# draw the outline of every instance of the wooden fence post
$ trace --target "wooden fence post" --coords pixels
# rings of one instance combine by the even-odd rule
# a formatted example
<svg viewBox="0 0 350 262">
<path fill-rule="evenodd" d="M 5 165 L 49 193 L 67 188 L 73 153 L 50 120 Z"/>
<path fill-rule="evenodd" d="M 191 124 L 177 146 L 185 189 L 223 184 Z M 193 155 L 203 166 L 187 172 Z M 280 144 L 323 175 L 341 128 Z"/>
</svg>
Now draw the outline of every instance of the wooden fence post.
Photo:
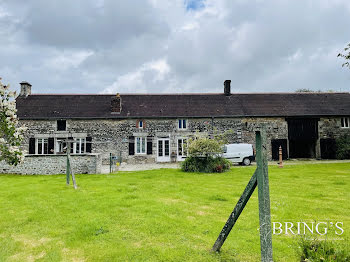
<svg viewBox="0 0 350 262">
<path fill-rule="evenodd" d="M 267 161 L 266 148 L 263 139 L 265 139 L 265 131 L 263 128 L 262 131 L 257 131 L 256 134 L 257 161 L 257 178 L 258 188 L 259 210 L 260 236 L 261 252 L 261 260 L 264 262 L 272 262 L 272 236 L 271 227 L 270 204 L 269 190 L 268 169 Z"/>
<path fill-rule="evenodd" d="M 251 178 L 244 191 L 237 203 L 233 211 L 229 217 L 212 248 L 212 251 L 215 252 L 219 251 L 221 247 L 224 243 L 231 230 L 235 224 L 244 208 L 250 197 L 254 191 L 257 185 L 257 178 L 256 171 Z"/>
<path fill-rule="evenodd" d="M 67 152 L 66 150 L 67 155 L 67 159 L 66 162 L 67 160 L 66 169 L 66 184 L 69 185 L 70 181 L 70 163 L 69 159 L 70 149 L 70 145 L 68 146 L 69 143 L 68 142 L 66 148 Z"/>
<path fill-rule="evenodd" d="M 212 251 L 216 252 L 219 251 L 237 220 L 250 198 L 257 185 L 258 187 L 259 211 L 260 236 L 261 252 L 261 262 L 272 262 L 272 235 L 271 228 L 270 205 L 268 175 L 268 165 L 267 161 L 266 148 L 263 140 L 265 136 L 264 126 L 261 131 L 256 131 L 256 146 L 257 168 L 236 205 L 233 211 L 229 217 L 212 248 Z"/>
<path fill-rule="evenodd" d="M 67 149 L 67 159 L 66 176 L 66 182 L 68 186 L 70 182 L 70 174 L 72 177 L 73 185 L 75 189 L 77 189 L 76 178 L 75 180 L 75 175 L 72 170 L 71 163 L 71 158 L 70 154 L 71 148 L 71 143 L 72 141 L 68 139 L 67 141 L 66 139 Z"/>
</svg>

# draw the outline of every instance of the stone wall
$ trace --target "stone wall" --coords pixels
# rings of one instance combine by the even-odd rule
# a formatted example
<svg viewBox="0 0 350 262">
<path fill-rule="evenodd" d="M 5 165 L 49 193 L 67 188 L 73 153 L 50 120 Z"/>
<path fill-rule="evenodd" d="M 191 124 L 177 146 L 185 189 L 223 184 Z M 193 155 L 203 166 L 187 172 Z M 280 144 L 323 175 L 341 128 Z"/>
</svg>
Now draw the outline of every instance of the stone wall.
<svg viewBox="0 0 350 262">
<path fill-rule="evenodd" d="M 57 174 L 66 174 L 66 155 L 26 155 L 24 162 L 16 166 L 10 166 L 4 162 L 0 162 L 0 173 L 17 174 L 40 174 L 44 175 Z M 71 158 L 72 163 L 71 165 L 74 173 L 79 174 L 96 174 L 101 173 L 102 163 L 101 158 L 99 154 L 87 154 L 83 155 L 72 155 Z"/>
<path fill-rule="evenodd" d="M 348 134 L 350 135 L 350 128 L 342 128 L 341 125 L 341 118 L 339 117 L 330 117 L 326 118 L 321 118 L 319 122 L 319 134 L 320 138 L 337 138 L 343 135 Z"/>
<path fill-rule="evenodd" d="M 276 118 L 268 117 L 270 118 L 264 117 L 266 118 L 246 118 L 242 119 L 242 143 L 246 143 L 255 144 L 255 131 L 259 129 L 264 124 L 266 132 L 267 154 L 270 161 L 272 156 L 272 151 L 271 140 L 276 139 L 288 139 L 288 125 L 284 118 Z"/>
<path fill-rule="evenodd" d="M 56 131 L 56 121 L 52 120 L 30 120 L 22 121 L 28 128 L 23 145 L 23 149 L 28 150 L 29 137 L 39 137 L 44 134 L 51 137 L 89 136 L 92 137 L 92 152 L 101 154 L 104 164 L 109 164 L 109 154 L 112 153 L 118 155 L 121 153 L 123 160 L 129 163 L 151 163 L 156 161 L 157 144 L 156 142 L 158 137 L 170 137 L 170 142 L 171 152 L 177 152 L 177 138 L 191 136 L 196 132 L 210 135 L 221 134 L 225 133 L 229 143 L 248 143 L 255 144 L 255 130 L 263 123 L 266 125 L 269 145 L 268 150 L 270 156 L 271 146 L 271 139 L 283 138 L 287 139 L 287 123 L 284 118 L 191 118 L 187 120 L 188 126 L 187 130 L 178 130 L 177 125 L 177 119 L 144 119 L 145 127 L 140 130 L 135 123 L 140 119 L 114 120 L 67 120 L 67 131 Z M 153 136 L 152 155 L 145 155 L 129 156 L 129 136 Z"/>
<path fill-rule="evenodd" d="M 276 139 L 288 139 L 288 125 L 285 118 L 267 117 L 261 118 L 189 118 L 187 123 L 189 127 L 185 130 L 177 129 L 178 119 L 143 119 L 146 127 L 139 129 L 136 124 L 139 119 L 126 119 L 120 120 L 116 119 L 96 120 L 79 120 L 67 119 L 67 131 L 57 131 L 56 120 L 28 120 L 22 121 L 28 128 L 22 149 L 28 151 L 29 137 L 39 137 L 43 135 L 47 137 L 92 137 L 92 153 L 100 153 L 104 165 L 109 164 L 109 154 L 122 155 L 123 162 L 134 163 L 152 163 L 156 161 L 157 155 L 157 138 L 165 137 L 169 137 L 170 141 L 170 152 L 177 152 L 177 139 L 191 136 L 196 132 L 209 135 L 225 133 L 229 143 L 246 143 L 255 144 L 255 132 L 263 123 L 266 127 L 267 135 L 267 150 L 269 158 L 271 159 L 271 140 Z M 319 138 L 336 138 L 343 134 L 350 132 L 350 129 L 345 129 L 340 127 L 340 118 L 332 117 L 327 118 L 321 118 L 319 122 Z M 152 149 L 152 155 L 139 155 L 129 156 L 129 136 L 149 136 L 153 138 Z"/>
</svg>

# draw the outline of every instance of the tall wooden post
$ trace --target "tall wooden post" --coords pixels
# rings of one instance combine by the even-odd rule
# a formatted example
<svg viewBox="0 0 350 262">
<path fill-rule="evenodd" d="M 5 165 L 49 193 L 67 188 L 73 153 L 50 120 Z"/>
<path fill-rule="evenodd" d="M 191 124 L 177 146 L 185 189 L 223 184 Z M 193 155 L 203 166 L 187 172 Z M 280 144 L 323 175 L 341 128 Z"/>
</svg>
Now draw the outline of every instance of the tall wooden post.
<svg viewBox="0 0 350 262">
<path fill-rule="evenodd" d="M 67 150 L 66 148 L 67 159 L 66 172 L 66 184 L 69 185 L 70 181 L 70 161 L 69 157 L 70 153 L 70 143 L 66 142 L 67 146 L 66 145 Z"/>
<path fill-rule="evenodd" d="M 216 252 L 220 250 L 220 249 L 239 217 L 255 189 L 258 185 L 259 211 L 260 234 L 261 252 L 261 261 L 266 262 L 272 262 L 272 234 L 271 229 L 270 206 L 268 175 L 268 165 L 267 161 L 266 148 L 264 145 L 263 137 L 265 137 L 265 131 L 263 126 L 262 131 L 256 131 L 256 146 L 257 168 L 236 205 L 233 211 L 229 217 L 212 248 L 212 251 Z"/>
<path fill-rule="evenodd" d="M 254 191 L 257 185 L 257 176 L 256 171 L 251 178 L 244 191 L 237 203 L 233 211 L 229 217 L 212 248 L 212 251 L 215 252 L 219 251 L 224 243 L 226 239 L 239 217 L 247 203 Z"/>
<path fill-rule="evenodd" d="M 70 139 L 66 140 L 67 148 L 67 160 L 66 177 L 66 182 L 68 186 L 70 182 L 70 174 L 72 177 L 73 185 L 76 190 L 77 188 L 77 183 L 76 185 L 75 175 L 72 170 L 71 163 L 70 150 L 71 152 L 71 142 L 75 140 L 68 140 Z"/>
<path fill-rule="evenodd" d="M 262 131 L 257 131 L 256 134 L 257 161 L 257 180 L 258 188 L 259 210 L 260 236 L 261 252 L 261 261 L 266 262 L 272 262 L 272 235 L 271 228 L 270 205 L 269 189 L 268 170 L 266 150 L 266 147 L 263 140 L 263 136 L 265 139 L 265 134 L 260 134 L 265 132 L 263 128 Z"/>
<path fill-rule="evenodd" d="M 70 175 L 71 173 L 74 188 L 77 189 L 77 186 L 74 172 L 72 170 L 71 163 L 70 166 Z M 71 159 L 69 154 L 69 162 L 71 162 Z"/>
</svg>

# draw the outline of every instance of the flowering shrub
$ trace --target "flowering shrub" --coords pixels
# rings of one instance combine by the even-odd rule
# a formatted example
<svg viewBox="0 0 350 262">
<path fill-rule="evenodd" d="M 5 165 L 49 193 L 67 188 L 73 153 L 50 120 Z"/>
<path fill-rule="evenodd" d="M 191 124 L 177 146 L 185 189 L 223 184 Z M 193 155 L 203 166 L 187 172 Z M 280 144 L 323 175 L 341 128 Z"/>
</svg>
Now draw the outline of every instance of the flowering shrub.
<svg viewBox="0 0 350 262">
<path fill-rule="evenodd" d="M 219 155 L 223 152 L 224 142 L 217 138 L 209 138 L 204 135 L 196 134 L 194 137 L 188 140 L 188 156 L 182 164 L 181 169 L 186 172 L 198 172 L 215 173 L 219 173 L 224 172 L 230 169 L 230 162 Z"/>
<path fill-rule="evenodd" d="M 202 157 L 215 156 L 223 152 L 223 143 L 217 139 L 215 138 L 209 139 L 211 138 L 204 136 L 206 135 L 201 135 L 197 133 L 195 136 L 189 139 L 187 147 L 188 147 L 188 155 L 195 157 Z"/>
<path fill-rule="evenodd" d="M 3 160 L 12 165 L 16 165 L 22 161 L 23 161 L 24 157 L 19 147 L 23 138 L 23 134 L 26 129 L 25 127 L 19 127 L 16 113 L 15 92 L 9 90 L 9 85 L 3 85 L 0 77 L 0 161 Z"/>
</svg>

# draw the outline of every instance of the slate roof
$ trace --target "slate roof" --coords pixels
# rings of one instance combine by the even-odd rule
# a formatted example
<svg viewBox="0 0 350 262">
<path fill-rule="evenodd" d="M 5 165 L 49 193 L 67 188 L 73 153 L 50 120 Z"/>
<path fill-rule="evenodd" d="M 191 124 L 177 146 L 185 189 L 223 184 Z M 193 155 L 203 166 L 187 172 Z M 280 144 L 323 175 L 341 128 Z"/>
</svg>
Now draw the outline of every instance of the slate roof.
<svg viewBox="0 0 350 262">
<path fill-rule="evenodd" d="M 248 93 L 246 94 L 233 94 L 229 96 L 221 94 L 121 94 L 122 104 L 122 112 L 119 114 L 111 114 L 111 100 L 115 95 L 66 95 L 53 94 L 49 95 L 39 94 L 33 94 L 26 97 L 20 96 L 16 99 L 19 119 L 48 119 L 71 118 L 84 119 L 89 118 L 93 119 L 98 118 L 106 119 L 111 118 L 146 118 L 169 117 L 264 117 L 272 116 L 279 117 L 312 116 L 350 116 L 350 93 Z"/>
</svg>

